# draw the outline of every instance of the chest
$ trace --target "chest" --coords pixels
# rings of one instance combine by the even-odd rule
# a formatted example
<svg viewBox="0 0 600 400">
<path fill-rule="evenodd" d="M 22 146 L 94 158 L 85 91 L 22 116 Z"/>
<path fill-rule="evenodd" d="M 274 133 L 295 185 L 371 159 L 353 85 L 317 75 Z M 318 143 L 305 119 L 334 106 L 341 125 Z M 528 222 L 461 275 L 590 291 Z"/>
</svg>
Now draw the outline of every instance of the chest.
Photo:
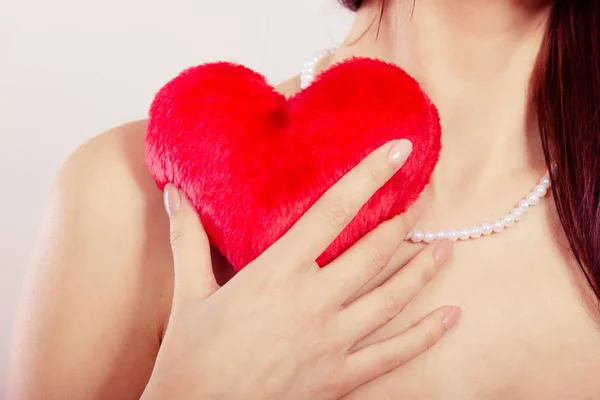
<svg viewBox="0 0 600 400">
<path fill-rule="evenodd" d="M 443 305 L 459 305 L 463 310 L 461 321 L 438 345 L 409 364 L 365 386 L 348 398 L 355 399 L 442 399 L 446 400 L 493 399 L 600 399 L 600 339 L 598 325 L 585 305 L 584 288 L 581 275 L 576 267 L 569 267 L 568 256 L 554 240 L 549 232 L 533 225 L 528 228 L 513 230 L 510 234 L 457 244 L 451 261 L 434 280 L 406 309 L 399 317 L 368 338 L 365 342 L 374 342 L 400 333 L 426 314 Z"/>
</svg>

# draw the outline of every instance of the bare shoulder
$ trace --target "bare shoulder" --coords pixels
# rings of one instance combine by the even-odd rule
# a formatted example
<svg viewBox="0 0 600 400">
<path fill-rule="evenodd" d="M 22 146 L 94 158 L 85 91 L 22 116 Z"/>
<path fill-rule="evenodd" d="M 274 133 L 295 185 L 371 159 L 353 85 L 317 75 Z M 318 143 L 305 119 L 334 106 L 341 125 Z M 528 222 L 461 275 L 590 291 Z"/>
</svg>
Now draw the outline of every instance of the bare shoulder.
<svg viewBox="0 0 600 400">
<path fill-rule="evenodd" d="M 145 171 L 144 158 L 144 140 L 147 124 L 147 120 L 140 120 L 121 125 L 96 136 L 86 142 L 73 152 L 61 169 L 57 183 L 59 185 L 90 182 L 88 173 L 98 172 L 102 173 L 127 172 L 116 181 L 112 179 L 105 179 L 116 184 L 122 184 L 126 180 L 130 183 L 133 178 L 146 189 L 151 180 L 149 176 Z"/>
<path fill-rule="evenodd" d="M 114 254 L 125 254 L 130 256 L 126 271 L 119 263 L 105 267 L 105 272 L 143 274 L 147 277 L 156 278 L 152 273 L 160 273 L 162 279 L 172 275 L 168 221 L 163 205 L 162 194 L 155 184 L 146 167 L 144 143 L 147 121 L 141 120 L 119 126 L 92 138 L 77 149 L 64 164 L 56 180 L 50 199 L 50 203 L 55 212 L 63 210 L 70 215 L 68 222 L 73 222 L 72 231 L 91 236 L 79 239 L 82 246 L 104 246 Z M 170 280 L 160 279 L 161 283 L 169 284 Z M 156 265 L 157 271 L 151 269 Z"/>
<path fill-rule="evenodd" d="M 129 200 L 134 201 L 145 194 L 150 194 L 153 188 L 151 179 L 145 168 L 144 159 L 144 140 L 147 121 L 141 120 L 116 127 L 90 139 L 75 150 L 63 165 L 53 186 L 52 195 L 75 191 L 82 195 L 101 196 L 93 201 L 92 206 L 104 199 L 115 201 Z M 101 190 L 109 187 L 120 190 L 110 193 Z"/>
<path fill-rule="evenodd" d="M 107 398 L 132 399 L 139 398 L 150 376 L 169 315 L 173 291 L 173 267 L 169 241 L 169 227 L 161 194 L 146 168 L 144 143 L 147 121 L 136 121 L 114 128 L 91 139 L 78 148 L 63 165 L 54 183 L 38 233 L 15 322 L 14 338 L 9 366 L 8 399 L 103 399 Z M 227 264 L 217 252 L 213 252 L 213 263 L 221 284 L 231 277 L 226 271 Z M 295 77 L 276 86 L 280 92 L 289 97 L 299 90 L 299 78 Z"/>
<path fill-rule="evenodd" d="M 115 128 L 88 141 L 75 151 L 64 164 L 52 189 L 33 252 L 16 319 L 9 374 L 8 398 L 23 399 L 47 398 L 51 399 L 138 398 L 152 370 L 172 298 L 172 265 L 168 234 L 168 221 L 162 208 L 162 197 L 146 169 L 144 159 L 145 121 L 139 121 Z"/>
</svg>

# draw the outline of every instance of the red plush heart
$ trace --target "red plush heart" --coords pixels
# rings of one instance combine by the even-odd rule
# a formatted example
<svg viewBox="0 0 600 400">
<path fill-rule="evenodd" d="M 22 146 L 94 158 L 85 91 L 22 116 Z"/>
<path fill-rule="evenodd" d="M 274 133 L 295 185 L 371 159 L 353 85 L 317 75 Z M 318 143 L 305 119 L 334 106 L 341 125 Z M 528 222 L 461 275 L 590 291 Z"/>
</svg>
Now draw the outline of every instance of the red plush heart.
<svg viewBox="0 0 600 400">
<path fill-rule="evenodd" d="M 288 230 L 322 194 L 369 153 L 390 140 L 406 138 L 413 142 L 413 152 L 406 164 L 365 206 L 353 221 L 319 258 L 319 265 L 325 265 L 380 223 L 405 211 L 425 187 L 438 159 L 441 145 L 441 130 L 437 111 L 414 79 L 396 66 L 372 59 L 356 58 L 338 64 L 321 74 L 311 86 L 288 99 L 279 93 L 259 74 L 245 67 L 225 62 L 207 64 L 186 70 L 160 90 L 152 104 L 146 142 L 146 159 L 150 171 L 161 190 L 168 181 L 181 188 L 191 200 L 198 212 L 212 244 L 239 270 L 256 258 Z"/>
</svg>

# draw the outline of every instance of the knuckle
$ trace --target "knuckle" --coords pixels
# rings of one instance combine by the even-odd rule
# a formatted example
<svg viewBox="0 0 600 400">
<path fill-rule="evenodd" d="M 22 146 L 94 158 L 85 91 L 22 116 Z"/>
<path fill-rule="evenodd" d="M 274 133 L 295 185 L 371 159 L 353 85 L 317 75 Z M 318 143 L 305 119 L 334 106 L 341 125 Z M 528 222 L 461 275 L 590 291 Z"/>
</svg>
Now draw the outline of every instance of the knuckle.
<svg viewBox="0 0 600 400">
<path fill-rule="evenodd" d="M 368 168 L 369 176 L 373 183 L 378 187 L 383 186 L 387 181 L 389 177 L 387 172 L 387 168 L 383 167 L 380 163 L 372 163 Z"/>
<path fill-rule="evenodd" d="M 170 238 L 170 242 L 171 248 L 173 253 L 178 253 L 181 248 L 183 240 L 183 236 L 182 231 L 178 225 L 174 225 L 171 229 Z"/>
<path fill-rule="evenodd" d="M 425 351 L 432 348 L 438 341 L 440 337 L 439 331 L 435 330 L 430 330 L 426 332 L 425 332 L 423 336 L 422 347 L 424 351 Z"/>
<path fill-rule="evenodd" d="M 331 199 L 324 207 L 324 213 L 328 221 L 335 227 L 344 226 L 349 223 L 352 218 L 352 208 L 350 202 L 346 198 L 337 196 Z"/>
<path fill-rule="evenodd" d="M 378 273 L 384 269 L 387 264 L 387 260 L 386 258 L 379 248 L 373 245 L 369 245 L 366 251 L 367 265 L 369 272 Z"/>
<path fill-rule="evenodd" d="M 403 365 L 406 361 L 404 353 L 402 351 L 391 354 L 389 354 L 385 361 L 384 365 L 386 370 L 389 371 L 393 370 Z"/>
<path fill-rule="evenodd" d="M 391 293 L 386 293 L 383 298 L 382 312 L 385 319 L 389 321 L 396 317 L 403 309 L 403 305 L 401 301 Z"/>
</svg>

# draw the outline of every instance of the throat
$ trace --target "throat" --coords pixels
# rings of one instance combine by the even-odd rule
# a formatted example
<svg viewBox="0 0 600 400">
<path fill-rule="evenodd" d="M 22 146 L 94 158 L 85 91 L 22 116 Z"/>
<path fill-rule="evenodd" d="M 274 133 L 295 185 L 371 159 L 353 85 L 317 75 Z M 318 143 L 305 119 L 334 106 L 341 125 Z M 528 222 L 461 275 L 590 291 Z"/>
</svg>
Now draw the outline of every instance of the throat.
<svg viewBox="0 0 600 400">
<path fill-rule="evenodd" d="M 458 215 L 490 204 L 491 195 L 502 205 L 492 209 L 482 221 L 499 216 L 495 214 L 508 211 L 539 182 L 546 169 L 539 134 L 536 111 L 530 105 L 530 80 L 536 65 L 552 1 L 530 0 L 519 2 L 471 0 L 431 1 L 386 0 L 366 2 L 358 12 L 345 42 L 324 64 L 329 64 L 354 56 L 373 57 L 397 64 L 415 78 L 439 110 L 442 127 L 442 153 L 429 187 L 424 194 L 433 208 L 455 210 Z"/>
</svg>

